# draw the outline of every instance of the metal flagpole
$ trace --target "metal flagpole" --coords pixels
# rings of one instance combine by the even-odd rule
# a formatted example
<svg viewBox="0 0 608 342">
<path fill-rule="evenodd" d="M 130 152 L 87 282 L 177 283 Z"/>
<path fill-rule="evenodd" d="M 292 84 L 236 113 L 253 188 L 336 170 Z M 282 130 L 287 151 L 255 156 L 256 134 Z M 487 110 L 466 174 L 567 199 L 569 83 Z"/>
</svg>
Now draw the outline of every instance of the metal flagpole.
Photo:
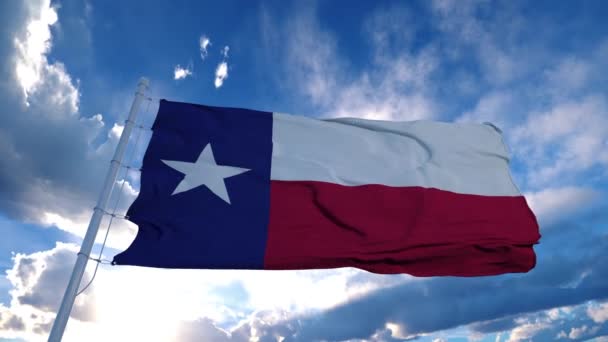
<svg viewBox="0 0 608 342">
<path fill-rule="evenodd" d="M 149 81 L 145 78 L 141 78 L 139 81 L 136 94 L 130 110 L 129 115 L 122 133 L 109 169 L 106 175 L 103 187 L 92 216 L 79 253 L 78 253 L 71 277 L 67 287 L 60 307 L 50 333 L 48 342 L 57 342 L 61 340 L 75 300 L 76 294 L 86 267 L 96 236 L 110 196 L 111 190 L 116 179 L 125 150 L 141 103 L 144 98 L 144 93 L 148 87 Z"/>
</svg>

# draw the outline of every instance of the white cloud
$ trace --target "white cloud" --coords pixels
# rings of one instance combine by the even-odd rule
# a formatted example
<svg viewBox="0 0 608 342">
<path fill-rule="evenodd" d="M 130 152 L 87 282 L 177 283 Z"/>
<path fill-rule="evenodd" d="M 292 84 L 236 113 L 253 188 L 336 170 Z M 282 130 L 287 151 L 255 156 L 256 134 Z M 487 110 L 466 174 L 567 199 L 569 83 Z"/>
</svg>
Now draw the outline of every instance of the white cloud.
<svg viewBox="0 0 608 342">
<path fill-rule="evenodd" d="M 396 339 L 406 339 L 409 337 L 406 331 L 406 328 L 402 325 L 401 324 L 388 322 L 385 326 L 391 333 L 391 337 L 395 338 Z M 441 340 L 437 339 L 432 342 L 441 342 Z"/>
<path fill-rule="evenodd" d="M 481 74 L 475 81 L 479 84 L 478 91 L 487 88 L 487 93 L 479 98 L 473 109 L 466 111 L 458 121 L 490 121 L 502 128 L 514 152 L 514 156 L 522 161 L 526 167 L 526 187 L 538 189 L 558 181 L 575 182 L 577 176 L 598 166 L 605 168 L 608 164 L 608 113 L 605 94 L 591 91 L 598 80 L 603 83 L 606 64 L 600 55 L 605 57 L 606 41 L 600 43 L 586 51 L 565 54 L 550 52 L 544 44 L 529 44 L 522 41 L 534 26 L 523 16 L 519 6 L 506 6 L 498 8 L 487 1 L 460 1 L 436 0 L 431 3 L 437 25 L 441 31 L 441 51 L 445 60 L 456 62 L 474 61 L 479 67 Z M 598 180 L 597 172 L 594 180 Z"/>
<path fill-rule="evenodd" d="M 513 329 L 510 334 L 509 339 L 506 341 L 509 342 L 525 341 L 529 340 L 541 331 L 546 329 L 550 327 L 547 323 L 541 322 L 537 322 L 533 323 L 525 323 Z"/>
<path fill-rule="evenodd" d="M 208 47 L 212 45 L 211 44 L 210 38 L 205 35 L 201 35 L 199 39 L 199 42 L 200 56 L 203 61 L 207 56 L 208 54 Z"/>
<path fill-rule="evenodd" d="M 550 68 L 545 71 L 545 76 L 549 87 L 551 87 L 550 91 L 553 92 L 554 96 L 562 96 L 567 95 L 570 91 L 577 90 L 583 87 L 589 79 L 591 75 L 592 67 L 587 61 L 577 57 L 567 57 L 558 62 L 558 64 Z"/>
<path fill-rule="evenodd" d="M 324 117 L 336 117 L 343 116 L 390 120 L 408 120 L 430 118 L 436 116 L 437 108 L 430 85 L 430 78 L 437 66 L 436 48 L 428 46 L 413 54 L 404 46 L 395 51 L 385 46 L 395 36 L 407 42 L 407 34 L 402 37 L 402 32 L 410 31 L 406 23 L 393 20 L 382 20 L 393 17 L 392 9 L 377 11 L 366 24 L 366 34 L 373 49 L 372 66 L 361 72 L 357 72 L 348 67 L 348 61 L 340 55 L 336 40 L 332 33 L 321 29 L 311 10 L 307 9 L 294 18 L 290 18 L 286 27 L 279 30 L 266 28 L 265 32 L 280 32 L 286 36 L 282 40 L 287 42 L 288 46 L 284 49 L 287 61 L 284 80 L 289 79 L 295 90 L 308 97 L 313 104 L 319 107 Z M 267 41 L 271 44 L 277 44 L 282 39 L 275 39 Z M 272 26 L 272 22 L 264 21 L 265 26 Z"/>
<path fill-rule="evenodd" d="M 408 86 L 423 87 L 424 79 L 433 71 L 435 62 L 431 51 L 426 51 L 417 56 L 402 56 L 395 60 L 378 66 L 374 73 L 363 73 L 359 79 L 352 83 L 332 90 L 336 92 L 329 107 L 329 116 L 336 117 L 359 117 L 367 119 L 386 120 L 403 120 L 428 119 L 436 116 L 437 107 L 434 101 L 421 90 L 404 91 Z"/>
<path fill-rule="evenodd" d="M 63 65 L 58 61 L 50 63 L 47 58 L 52 41 L 50 26 L 58 24 L 57 12 L 48 1 L 22 3 L 25 8 L 10 11 L 23 16 L 14 22 L 23 25 L 6 29 L 11 37 L 7 59 L 9 68 L 0 70 L 8 86 L 2 88 L 0 95 L 3 105 L 0 115 L 0 152 L 4 157 L 0 159 L 0 181 L 3 185 L 3 190 L 0 194 L 0 208 L 3 214 L 15 219 L 47 226 L 54 226 L 82 237 L 88 224 L 99 189 L 99 183 L 106 171 L 123 126 L 115 123 L 104 141 L 98 139 L 105 126 L 101 113 L 89 117 L 81 116 L 78 108 L 80 93 Z M 111 246 L 123 246 L 132 240 L 135 228 L 118 220 L 113 224 L 121 227 L 112 234 Z M 132 199 L 132 189 L 126 188 L 123 199 Z M 127 204 L 124 200 L 119 210 L 126 210 Z"/>
<path fill-rule="evenodd" d="M 582 326 L 576 329 L 575 327 L 571 328 L 570 332 L 567 336 L 571 339 L 578 339 L 584 335 L 585 335 L 588 329 L 589 328 L 585 325 Z"/>
<path fill-rule="evenodd" d="M 221 51 L 221 53 L 223 57 L 223 61 L 219 63 L 217 67 L 216 66 L 215 79 L 214 84 L 216 88 L 220 88 L 223 84 L 226 78 L 228 78 L 228 65 L 227 61 L 229 49 L 229 46 L 224 46 L 224 47 Z"/>
<path fill-rule="evenodd" d="M 214 84 L 216 88 L 218 88 L 222 86 L 224 82 L 224 81 L 228 76 L 228 66 L 227 62 L 223 61 L 217 66 L 215 74 L 215 79 Z"/>
<path fill-rule="evenodd" d="M 503 91 L 494 91 L 480 97 L 473 109 L 464 113 L 455 121 L 460 122 L 474 122 L 479 123 L 486 122 L 490 122 L 503 130 L 505 130 L 513 124 L 512 122 L 513 118 L 510 111 L 515 100 L 513 95 L 511 93 Z"/>
<path fill-rule="evenodd" d="M 44 340 L 47 336 L 63 293 L 76 258 L 77 246 L 69 244 L 58 243 L 56 247 L 47 251 L 33 253 L 28 255 L 20 254 L 15 255 L 13 259 L 14 263 L 13 267 L 7 271 L 7 278 L 12 286 L 10 307 L 0 306 L 0 326 L 7 327 L 0 330 L 0 338 L 24 338 L 29 341 Z M 95 320 L 95 296 L 93 290 L 77 297 L 72 310 L 72 322 L 83 322 Z M 88 275 L 84 275 L 83 284 L 89 280 Z"/>
<path fill-rule="evenodd" d="M 121 125 L 117 123 L 115 123 L 112 128 L 110 132 L 110 137 L 115 139 L 119 139 L 124 129 L 124 125 Z"/>
<path fill-rule="evenodd" d="M 553 309 L 547 310 L 546 313 L 550 320 L 552 321 L 557 320 L 560 316 L 560 312 L 559 308 L 555 308 Z"/>
<path fill-rule="evenodd" d="M 178 80 L 187 78 L 187 77 L 192 75 L 192 71 L 189 67 L 187 68 L 182 68 L 179 64 L 175 66 L 174 71 L 174 80 Z"/>
<path fill-rule="evenodd" d="M 139 191 L 136 190 L 128 181 L 124 180 L 117 180 L 115 185 L 124 190 L 122 192 L 126 194 L 127 200 L 126 198 L 126 202 L 131 202 L 138 195 Z"/>
<path fill-rule="evenodd" d="M 594 206 L 596 200 L 600 198 L 600 193 L 592 189 L 570 186 L 572 187 L 547 188 L 537 192 L 526 193 L 524 194 L 529 205 L 537 217 L 541 220 L 547 222 L 554 222 L 562 218 L 570 216 L 580 211 Z"/>
<path fill-rule="evenodd" d="M 108 202 L 108 206 L 106 210 L 109 213 L 115 213 L 119 216 L 110 221 L 111 215 L 104 215 L 100 224 L 98 233 L 96 237 L 96 243 L 102 243 L 109 227 L 110 230 L 109 237 L 106 243 L 107 247 L 123 250 L 129 246 L 135 237 L 137 230 L 137 226 L 122 217 L 139 192 L 127 181 L 121 179 L 116 181 L 112 195 Z M 80 237 L 84 237 L 88 227 L 93 212 L 93 208 L 87 208 L 79 212 L 72 212 L 68 214 L 64 214 L 52 211 L 46 211 L 41 214 L 39 223 L 46 226 L 52 226 Z"/>
<path fill-rule="evenodd" d="M 524 61 L 519 57 L 525 54 L 532 57 L 533 49 L 514 42 L 520 42 L 514 38 L 522 34 L 522 27 L 523 19 L 514 6 L 507 6 L 497 9 L 488 1 L 468 1 L 434 0 L 431 6 L 437 26 L 443 34 L 441 38 L 444 52 L 447 58 L 462 61 L 474 57 L 482 73 L 480 81 L 485 81 L 494 86 L 501 86 L 512 83 L 522 78 L 528 72 L 533 69 L 532 62 L 533 58 Z M 492 13 L 490 20 L 483 20 L 478 13 Z"/>
<path fill-rule="evenodd" d="M 600 323 L 600 324 L 605 322 L 608 321 L 608 302 L 597 305 L 593 305 L 588 307 L 587 310 L 587 315 L 596 323 Z"/>
<path fill-rule="evenodd" d="M 195 321 L 183 322 L 178 326 L 176 341 L 190 342 L 203 341 L 232 342 L 240 341 L 245 342 L 249 341 L 249 339 L 232 339 L 230 333 L 225 331 L 214 324 L 212 320 L 206 318 L 204 319 L 200 319 Z"/>
<path fill-rule="evenodd" d="M 42 2 L 39 8 L 34 8 L 26 25 L 25 31 L 15 36 L 14 41 L 15 48 L 14 69 L 16 78 L 23 92 L 24 102 L 29 107 L 31 103 L 31 98 L 34 93 L 48 94 L 48 96 L 38 96 L 46 99 L 42 105 L 62 106 L 66 110 L 66 114 L 73 114 L 78 110 L 79 92 L 72 84 L 71 79 L 60 62 L 49 63 L 46 56 L 51 47 L 51 32 L 50 27 L 56 24 L 58 19 L 57 13 L 48 0 Z"/>
<path fill-rule="evenodd" d="M 210 336 L 221 337 L 231 333 L 233 341 L 248 341 L 272 332 L 272 325 L 301 314 L 330 308 L 362 294 L 361 290 L 349 284 L 351 277 L 366 273 L 352 269 L 272 272 L 262 271 L 165 270 L 136 267 L 115 267 L 101 264 L 93 285 L 78 297 L 73 313 L 77 320 L 71 319 L 65 334 L 64 341 L 82 341 L 133 340 L 162 341 Z M 14 327 L 0 330 L 0 338 L 19 337 L 34 341 L 45 339 L 56 308 L 63 293 L 78 250 L 75 245 L 60 244 L 48 251 L 16 256 L 9 277 L 12 286 L 10 307 L 0 307 L 0 326 Z M 243 294 L 229 292 L 235 283 L 242 285 Z M 94 263 L 89 261 L 88 271 L 92 270 Z M 230 296 L 244 299 L 229 301 Z M 152 301 L 154 310 L 149 310 Z M 104 254 L 103 259 L 111 258 Z M 88 283 L 88 278 L 81 283 Z"/>
<path fill-rule="evenodd" d="M 47 2 L 41 6 L 41 11 L 31 19 L 27 25 L 27 32 L 24 39 L 17 36 L 14 41 L 17 49 L 18 55 L 16 62 L 16 74 L 22 88 L 26 102 L 29 95 L 40 84 L 43 71 L 49 66 L 45 56 L 50 49 L 51 45 L 51 37 L 50 26 L 54 25 L 58 19 L 56 10 L 50 6 L 50 1 Z"/>
<path fill-rule="evenodd" d="M 605 96 L 600 95 L 589 95 L 580 100 L 569 100 L 557 104 L 547 111 L 532 113 L 527 118 L 526 122 L 512 131 L 512 138 L 522 159 L 530 169 L 529 179 L 532 184 L 539 186 L 550 183 L 566 174 L 575 175 L 596 166 L 608 166 L 608 107 Z"/>
<path fill-rule="evenodd" d="M 51 212 L 44 212 L 43 214 L 42 223 L 46 226 L 54 226 L 59 228 L 65 231 L 78 235 L 84 236 L 83 232 L 87 231 L 86 230 L 87 221 L 87 215 L 85 214 L 81 216 L 79 221 L 77 223 L 74 219 L 74 216 L 69 217 L 65 217 L 59 214 Z"/>
</svg>

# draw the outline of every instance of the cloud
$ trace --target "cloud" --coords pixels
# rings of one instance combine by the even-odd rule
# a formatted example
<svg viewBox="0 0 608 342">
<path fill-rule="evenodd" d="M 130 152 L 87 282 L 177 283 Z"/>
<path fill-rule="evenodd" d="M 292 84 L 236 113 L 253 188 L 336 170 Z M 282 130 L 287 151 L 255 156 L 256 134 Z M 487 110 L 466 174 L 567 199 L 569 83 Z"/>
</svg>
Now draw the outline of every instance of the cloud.
<svg viewBox="0 0 608 342">
<path fill-rule="evenodd" d="M 342 340 L 368 337 L 389 321 L 404 327 L 402 335 L 413 337 L 419 334 L 448 329 L 488 318 L 499 317 L 519 312 L 525 312 L 548 308 L 554 305 L 582 302 L 600 295 L 601 291 L 607 291 L 607 287 L 595 290 L 582 290 L 578 291 L 553 288 L 543 288 L 526 287 L 514 282 L 501 283 L 492 281 L 438 280 L 401 286 L 376 293 L 348 303 L 335 309 L 329 310 L 322 315 L 308 319 L 300 319 L 303 328 L 298 331 L 295 340 L 303 341 L 327 338 L 334 340 Z M 528 331 L 541 328 L 538 325 L 519 327 L 519 335 Z M 440 306 L 443 313 L 441 317 L 433 316 L 434 309 L 439 310 Z M 390 305 L 396 301 L 410 304 L 405 307 Z M 516 298 L 534 298 L 534 301 L 521 301 Z M 374 318 L 365 314 L 373 309 Z M 444 307 L 447 302 L 451 303 L 450 308 Z M 558 301 L 554 298 L 565 298 Z M 516 285 L 516 289 L 508 288 Z"/>
<path fill-rule="evenodd" d="M 49 65 L 45 57 L 51 46 L 51 37 L 50 26 L 54 25 L 58 19 L 56 10 L 48 2 L 41 7 L 40 12 L 27 23 L 26 33 L 20 37 L 15 37 L 14 42 L 16 48 L 17 54 L 15 69 L 16 77 L 20 84 L 22 89 L 26 104 L 29 105 L 28 96 L 33 92 L 41 85 L 44 76 L 47 72 L 52 77 L 62 78 L 65 74 L 61 65 Z M 74 90 L 65 95 L 69 96 Z"/>
<path fill-rule="evenodd" d="M 569 217 L 579 212 L 594 208 L 597 204 L 597 200 L 600 199 L 601 194 L 594 189 L 577 187 L 571 186 L 572 187 L 550 188 L 546 188 L 538 192 L 528 193 L 524 194 L 529 205 L 539 220 L 550 223 L 553 223 L 561 219 Z"/>
<path fill-rule="evenodd" d="M 76 258 L 77 246 L 58 243 L 56 247 L 50 251 L 34 253 L 29 255 L 17 254 L 14 259 L 14 268 L 8 271 L 8 278 L 14 286 L 12 293 L 13 301 L 23 305 L 29 305 L 45 312 L 55 313 L 62 298 L 57 295 L 64 292 Z M 75 304 L 72 314 L 75 319 L 87 321 L 94 319 L 94 313 L 91 309 L 93 298 L 82 296 Z M 87 281 L 86 276 L 83 283 Z"/>
<path fill-rule="evenodd" d="M 260 271 L 163 270 L 147 268 L 100 266 L 95 281 L 78 299 L 72 315 L 80 319 L 70 320 L 64 341 L 81 341 L 134 340 L 141 338 L 147 341 L 196 340 L 206 336 L 205 340 L 249 341 L 256 338 L 260 341 L 276 341 L 275 335 L 287 336 L 287 329 L 275 325 L 296 313 L 313 312 L 329 308 L 367 292 L 349 283 L 350 278 L 362 272 L 351 269 L 334 270 L 270 272 Z M 0 338 L 19 337 L 34 341 L 46 339 L 55 310 L 65 288 L 77 251 L 76 246 L 59 243 L 53 250 L 16 256 L 10 272 L 12 301 L 9 308 L 0 306 L 0 325 L 18 326 L 21 318 L 26 327 L 9 331 L 0 329 Z M 141 310 L 148 307 L 154 301 L 154 310 Z M 89 281 L 86 275 L 81 287 Z M 88 270 L 94 267 L 90 261 Z"/>
<path fill-rule="evenodd" d="M 490 122 L 503 130 L 505 130 L 513 125 L 513 118 L 512 112 L 516 99 L 512 93 L 503 91 L 494 91 L 480 97 L 473 109 L 466 112 L 456 119 L 457 122 L 476 122 L 474 123 Z"/>
<path fill-rule="evenodd" d="M 569 314 L 555 318 L 544 315 L 532 315 L 524 316 L 518 319 L 518 325 L 515 329 L 511 330 L 508 341 L 530 341 L 534 342 L 551 341 L 587 341 L 596 337 L 604 335 L 608 332 L 608 325 L 597 324 L 587 318 L 582 314 L 587 306 L 587 304 L 583 304 L 571 308 Z"/>
<path fill-rule="evenodd" d="M 487 321 L 483 321 L 470 324 L 469 327 L 473 332 L 482 334 L 495 332 L 506 331 L 513 329 L 517 326 L 515 318 L 511 316 Z"/>
<path fill-rule="evenodd" d="M 205 35 L 201 35 L 199 39 L 199 42 L 200 56 L 203 61 L 208 55 L 208 47 L 212 45 L 209 37 Z"/>
<path fill-rule="evenodd" d="M 535 322 L 533 323 L 526 323 L 519 326 L 513 329 L 511 333 L 507 342 L 528 341 L 539 332 L 549 327 L 549 324 L 542 322 Z"/>
<path fill-rule="evenodd" d="M 518 40 L 519 45 L 514 43 L 514 37 L 524 34 L 522 26 L 523 19 L 516 10 L 516 6 L 502 6 L 496 7 L 485 1 L 465 1 L 437 0 L 431 2 L 430 8 L 437 28 L 442 32 L 442 43 L 447 57 L 456 60 L 473 59 L 477 61 L 482 72 L 483 80 L 494 86 L 502 86 L 516 81 L 525 75 L 530 68 L 530 63 L 524 63 L 516 57 L 527 52 L 530 61 L 534 60 L 531 49 Z M 480 13 L 488 13 L 490 18 L 481 19 Z M 489 11 L 492 6 L 493 11 Z"/>
<path fill-rule="evenodd" d="M 367 339 L 383 330 L 390 322 L 392 330 L 398 329 L 400 335 L 410 338 L 467 325 L 476 335 L 499 331 L 512 331 L 512 340 L 516 341 L 545 331 L 556 324 L 544 320 L 558 321 L 568 306 L 584 305 L 589 300 L 605 300 L 608 293 L 608 268 L 604 267 L 608 260 L 604 250 L 608 247 L 604 232 L 583 230 L 573 225 L 571 229 L 551 228 L 552 234 L 547 234 L 537 249 L 538 260 L 535 269 L 525 274 L 470 278 L 441 277 L 411 281 L 371 292 L 324 311 L 289 319 L 279 324 L 283 328 L 291 327 L 286 341 L 304 341 L 320 339 L 336 340 Z M 575 253 L 582 248 L 587 249 L 584 255 Z M 530 319 L 537 316 L 544 317 L 543 320 Z M 588 319 L 587 325 L 597 324 Z M 545 311 L 560 308 L 557 312 Z M 398 305 L 394 303 L 407 303 L 407 305 Z"/>
<path fill-rule="evenodd" d="M 479 73 L 476 82 L 480 84 L 476 91 L 485 93 L 475 100 L 474 108 L 463 111 L 457 121 L 491 121 L 503 129 L 516 161 L 524 166 L 527 174 L 522 177 L 524 186 L 538 190 L 547 187 L 558 180 L 562 183 L 575 183 L 580 176 L 606 166 L 608 114 L 605 94 L 596 91 L 605 80 L 606 63 L 599 56 L 604 56 L 605 40 L 591 40 L 589 49 L 557 51 L 546 42 L 567 36 L 568 28 L 559 28 L 546 35 L 536 35 L 539 26 L 560 25 L 550 19 L 535 21 L 523 17 L 523 10 L 519 5 L 496 6 L 485 1 L 455 1 L 439 0 L 431 3 L 430 8 L 437 26 L 443 34 L 438 38 L 446 60 L 460 64 L 473 60 Z M 596 176 L 588 182 L 599 180 Z"/>
<path fill-rule="evenodd" d="M 192 75 L 192 71 L 190 67 L 184 68 L 182 68 L 179 64 L 175 66 L 174 71 L 174 80 L 177 80 L 184 79 Z"/>
<path fill-rule="evenodd" d="M 431 43 L 415 52 L 410 51 L 408 43 L 412 35 L 411 26 L 405 21 L 396 18 L 405 12 L 401 7 L 379 8 L 365 23 L 364 37 L 371 48 L 371 56 L 370 65 L 361 71 L 357 71 L 350 67 L 348 58 L 340 54 L 337 39 L 331 31 L 323 30 L 315 16 L 314 9 L 307 8 L 296 11 L 298 14 L 285 20 L 285 23 L 263 19 L 262 26 L 267 37 L 265 41 L 271 50 L 284 51 L 285 68 L 282 74 L 277 74 L 278 81 L 284 83 L 288 79 L 290 88 L 307 97 L 312 104 L 317 107 L 324 117 L 335 117 L 344 116 L 388 120 L 407 120 L 431 118 L 436 116 L 437 108 L 430 81 L 437 67 L 437 50 Z M 277 45 L 287 41 L 287 47 L 279 49 Z"/>
<path fill-rule="evenodd" d="M 65 290 L 76 258 L 77 246 L 69 244 L 57 243 L 56 247 L 51 250 L 29 254 L 16 254 L 13 259 L 14 263 L 12 268 L 7 271 L 7 278 L 12 286 L 10 307 L 0 307 L 0 332 L 0 338 L 9 338 L 18 336 L 33 340 L 41 339 L 41 335 L 48 334 L 51 323 L 60 304 L 61 296 Z M 71 315 L 72 319 L 85 322 L 95 320 L 95 299 L 94 290 L 78 296 L 74 304 Z M 83 283 L 88 282 L 89 276 L 85 272 Z"/>
<path fill-rule="evenodd" d="M 557 179 L 563 182 L 576 179 L 581 173 L 591 169 L 595 166 L 608 167 L 608 106 L 605 96 L 598 94 L 590 94 L 579 100 L 566 100 L 558 102 L 548 110 L 529 114 L 525 123 L 514 129 L 512 133 L 512 138 L 517 147 L 516 151 L 531 170 L 528 177 L 531 184 L 537 186 L 543 186 Z"/>
<path fill-rule="evenodd" d="M 65 340 L 170 340 L 176 338 L 217 338 L 231 341 L 324 338 L 365 338 L 375 341 L 391 341 L 465 325 L 479 333 L 515 329 L 511 337 L 553 340 L 563 331 L 563 337 L 583 339 L 606 333 L 603 303 L 584 309 L 589 318 L 566 323 L 561 309 L 553 309 L 547 318 L 530 318 L 528 313 L 598 299 L 606 293 L 605 235 L 591 234 L 591 226 L 579 221 L 575 227 L 552 226 L 538 248 L 538 266 L 530 274 L 476 279 L 417 279 L 371 275 L 352 270 L 275 273 L 156 270 L 103 267 L 94 286 L 84 294 L 92 301 L 83 306 L 82 319 L 71 322 Z M 345 58 L 339 37 L 324 28 L 309 10 L 278 23 L 268 20 L 269 42 L 289 66 L 275 76 L 296 94 L 304 95 L 323 116 L 355 116 L 376 119 L 403 120 L 446 117 L 443 113 L 451 91 L 459 87 L 469 96 L 460 120 L 492 121 L 512 128 L 516 158 L 524 160 L 534 186 L 525 193 L 540 218 L 571 217 L 603 194 L 591 185 L 577 177 L 607 164 L 602 158 L 606 108 L 606 95 L 586 91 L 589 83 L 602 74 L 591 60 L 577 56 L 557 57 L 546 65 L 517 59 L 521 50 L 498 39 L 499 34 L 476 16 L 476 3 L 433 2 L 445 41 L 427 43 L 415 26 L 416 16 L 395 5 L 372 12 L 361 32 L 353 32 L 365 45 L 363 71 L 357 65 L 362 61 Z M 78 83 L 60 62 L 46 58 L 52 46 L 53 8 L 41 0 L 6 12 L 7 37 L 0 37 L 2 75 L 0 126 L 0 210 L 16 218 L 57 227 L 83 236 L 103 174 L 123 126 L 105 122 L 101 113 L 88 117 L 80 112 Z M 49 299 L 51 289 L 63 293 L 54 283 L 71 267 L 74 251 L 56 247 L 54 256 L 24 255 L 14 262 L 14 307 L 0 307 L 0 330 L 8 339 L 26 331 L 42 339 L 56 304 Z M 514 89 L 530 69 L 536 69 L 542 91 L 528 97 Z M 133 178 L 124 176 L 114 185 L 124 197 L 120 209 L 138 193 Z M 446 69 L 467 59 L 482 71 L 461 70 L 456 83 Z M 228 74 L 228 63 L 218 65 L 220 87 Z M 207 56 L 208 43 L 200 42 L 201 60 Z M 124 234 L 113 246 L 128 243 L 130 235 Z M 141 310 L 149 306 L 152 297 L 156 310 Z M 29 34 L 29 22 L 36 22 L 33 31 Z M 135 232 L 132 226 L 118 231 Z"/>
<path fill-rule="evenodd" d="M 112 128 L 107 128 L 102 114 L 97 113 L 88 117 L 79 112 L 80 91 L 64 65 L 56 60 L 52 62 L 47 58 L 52 46 L 52 27 L 58 23 L 56 9 L 51 6 L 50 1 L 40 1 L 16 3 L 12 9 L 2 12 L 6 27 L 5 34 L 0 39 L 0 53 L 3 57 L 0 76 L 4 81 L 0 91 L 0 102 L 4 103 L 0 111 L 0 166 L 0 211 L 12 219 L 48 226 L 53 225 L 79 236 L 84 235 L 102 181 L 122 129 L 122 125 L 114 124 Z M 114 237 L 124 240 L 118 244 L 124 245 L 134 233 L 133 227 Z M 126 209 L 125 203 L 119 209 Z"/>
<path fill-rule="evenodd" d="M 119 139 L 122 134 L 124 127 L 124 126 L 117 123 L 114 123 L 114 124 L 111 130 L 110 131 L 110 138 L 115 139 Z M 97 114 L 100 121 L 102 118 L 100 114 L 99 114 Z"/>
<path fill-rule="evenodd" d="M 227 60 L 228 58 L 229 46 L 223 46 L 225 47 L 221 50 L 221 54 L 223 58 L 223 61 L 219 63 L 217 67 L 216 67 L 214 84 L 216 88 L 220 88 L 223 84 L 226 78 L 228 78 L 228 65 Z"/>
<path fill-rule="evenodd" d="M 605 323 L 608 319 L 608 302 L 597 305 L 591 306 L 587 309 L 587 315 L 596 323 Z"/>
<path fill-rule="evenodd" d="M 186 322 L 182 322 L 178 328 L 177 341 L 191 342 L 202 341 L 212 341 L 223 342 L 234 341 L 234 339 L 230 338 L 230 334 L 215 326 L 211 320 L 207 319 L 199 319 L 201 320 Z M 244 342 L 248 340 L 242 339 L 240 340 Z"/>
<path fill-rule="evenodd" d="M 579 57 L 572 56 L 564 58 L 552 67 L 547 69 L 545 72 L 546 81 L 551 87 L 550 91 L 557 97 L 567 95 L 574 91 L 578 90 L 584 87 L 591 77 L 592 67 L 589 62 Z"/>
<path fill-rule="evenodd" d="M 216 88 L 218 88 L 222 86 L 224 82 L 224 81 L 228 76 L 228 66 L 227 62 L 223 61 L 224 62 L 219 63 L 216 69 L 215 75 L 215 79 L 214 84 Z"/>
</svg>

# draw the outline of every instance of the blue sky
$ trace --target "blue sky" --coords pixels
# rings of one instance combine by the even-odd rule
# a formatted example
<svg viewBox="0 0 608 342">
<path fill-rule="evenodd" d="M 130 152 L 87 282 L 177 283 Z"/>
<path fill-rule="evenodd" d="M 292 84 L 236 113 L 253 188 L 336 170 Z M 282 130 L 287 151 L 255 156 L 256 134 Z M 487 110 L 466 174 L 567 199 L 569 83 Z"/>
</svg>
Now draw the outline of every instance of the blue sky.
<svg viewBox="0 0 608 342">
<path fill-rule="evenodd" d="M 0 231 L 0 341 L 28 341 L 45 340 L 128 110 L 139 78 L 148 77 L 152 83 L 140 118 L 143 126 L 150 126 L 159 98 L 221 106 L 240 107 L 318 117 L 348 116 L 388 120 L 492 121 L 502 129 L 511 153 L 512 174 L 540 221 L 543 238 L 537 247 L 538 265 L 530 273 L 476 278 L 416 278 L 405 275 L 380 276 L 353 269 L 287 272 L 172 270 L 101 266 L 91 288 L 77 299 L 64 340 L 233 341 L 394 341 L 412 339 L 423 341 L 608 341 L 608 25 L 604 23 L 608 5 L 605 1 L 332 1 L 224 1 L 216 3 L 193 1 L 142 1 L 108 2 L 35 0 L 24 2 L 0 2 Z M 104 257 L 108 259 L 131 242 L 136 227 L 120 220 L 113 223 Z M 124 211 L 138 193 L 138 173 L 120 174 L 118 210 Z M 129 153 L 133 165 L 141 157 L 149 132 L 143 130 L 140 144 Z"/>
</svg>

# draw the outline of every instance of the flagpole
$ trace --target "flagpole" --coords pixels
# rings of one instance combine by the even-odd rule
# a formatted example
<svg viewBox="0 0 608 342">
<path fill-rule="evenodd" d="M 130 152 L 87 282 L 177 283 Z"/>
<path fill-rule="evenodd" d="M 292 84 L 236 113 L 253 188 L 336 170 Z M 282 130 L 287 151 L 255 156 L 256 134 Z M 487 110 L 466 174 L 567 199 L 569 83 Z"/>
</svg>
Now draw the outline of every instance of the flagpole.
<svg viewBox="0 0 608 342">
<path fill-rule="evenodd" d="M 57 342 L 61 341 L 83 275 L 102 219 L 105 212 L 112 188 L 115 182 L 138 111 L 141 103 L 144 98 L 144 93 L 148 87 L 149 81 L 145 78 L 140 78 L 136 93 L 125 125 L 105 179 L 104 184 L 92 216 L 75 263 L 72 274 L 67 287 L 60 307 L 58 311 L 49 336 L 48 342 Z"/>
</svg>

